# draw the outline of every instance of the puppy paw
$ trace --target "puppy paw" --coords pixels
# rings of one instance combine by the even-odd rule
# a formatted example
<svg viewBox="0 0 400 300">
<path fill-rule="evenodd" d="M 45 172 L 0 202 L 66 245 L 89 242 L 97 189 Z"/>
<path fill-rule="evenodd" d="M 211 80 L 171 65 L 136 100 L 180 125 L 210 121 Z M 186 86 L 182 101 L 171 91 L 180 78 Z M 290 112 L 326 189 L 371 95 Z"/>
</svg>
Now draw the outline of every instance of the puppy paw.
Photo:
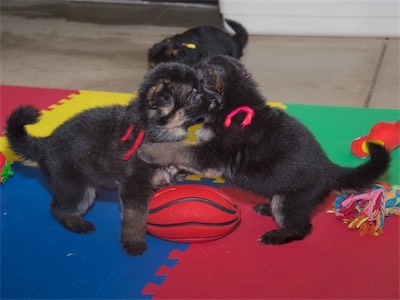
<svg viewBox="0 0 400 300">
<path fill-rule="evenodd" d="M 291 242 L 295 240 L 302 240 L 307 235 L 291 229 L 284 228 L 274 230 L 266 233 L 261 237 L 258 240 L 258 242 L 268 245 L 276 245 L 285 244 Z"/>
<path fill-rule="evenodd" d="M 145 242 L 143 241 L 124 241 L 123 244 L 124 251 L 129 255 L 134 256 L 139 256 L 143 254 L 143 253 L 147 251 L 147 246 Z"/>
<path fill-rule="evenodd" d="M 78 227 L 77 227 L 75 232 L 81 233 L 82 234 L 86 234 L 91 233 L 95 231 L 95 227 L 92 223 L 88 221 L 83 221 L 85 222 L 81 222 Z"/>
<path fill-rule="evenodd" d="M 95 231 L 95 226 L 90 222 L 85 220 L 79 216 L 70 216 L 60 220 L 61 224 L 69 230 L 76 233 L 83 234 L 87 234 Z"/>
<path fill-rule="evenodd" d="M 280 236 L 275 232 L 277 231 L 271 231 L 266 233 L 257 240 L 259 242 L 268 245 L 275 245 L 282 244 Z"/>
<path fill-rule="evenodd" d="M 261 203 L 253 207 L 253 210 L 258 214 L 264 216 L 272 216 L 271 207 L 269 203 Z"/>
<path fill-rule="evenodd" d="M 160 165 L 165 166 L 175 165 L 182 160 L 178 159 L 182 157 L 181 152 L 185 150 L 187 146 L 183 143 L 179 142 L 166 142 L 164 143 L 145 143 L 138 148 L 137 153 L 140 158 L 147 163 L 152 164 L 156 164 Z"/>
<path fill-rule="evenodd" d="M 190 173 L 185 171 L 179 171 L 176 176 L 176 178 L 178 181 L 182 181 L 186 179 Z"/>
</svg>

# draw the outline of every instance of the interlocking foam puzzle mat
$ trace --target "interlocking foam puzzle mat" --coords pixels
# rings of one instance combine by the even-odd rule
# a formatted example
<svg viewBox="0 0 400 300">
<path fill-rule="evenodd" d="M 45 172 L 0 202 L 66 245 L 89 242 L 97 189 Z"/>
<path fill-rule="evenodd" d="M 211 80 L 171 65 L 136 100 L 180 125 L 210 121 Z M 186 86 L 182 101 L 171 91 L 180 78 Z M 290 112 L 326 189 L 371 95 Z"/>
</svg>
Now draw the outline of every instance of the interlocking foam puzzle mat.
<svg viewBox="0 0 400 300">
<path fill-rule="evenodd" d="M 263 233 L 277 227 L 272 219 L 254 214 L 251 207 L 263 199 L 228 186 L 223 180 L 193 176 L 178 184 L 197 183 L 221 188 L 233 197 L 242 211 L 241 224 L 235 231 L 220 240 L 199 244 L 174 243 L 147 236 L 148 250 L 142 257 L 129 257 L 123 251 L 119 241 L 120 220 L 119 201 L 115 192 L 100 192 L 92 209 L 84 217 L 95 224 L 97 232 L 87 235 L 79 235 L 65 230 L 52 218 L 49 209 L 52 190 L 37 167 L 23 165 L 8 147 L 5 137 L 0 135 L 0 149 L 12 163 L 13 174 L 1 187 L 1 299 L 93 299 L 97 298 L 120 299 L 322 299 L 400 299 L 399 284 L 400 223 L 397 217 L 387 218 L 383 235 L 379 237 L 359 236 L 357 231 L 352 231 L 325 210 L 332 208 L 333 194 L 313 215 L 314 230 L 311 235 L 302 241 L 271 247 L 256 242 Z M 388 110 L 298 105 L 288 104 L 285 109 L 308 126 L 333 161 L 345 166 L 356 166 L 363 161 L 352 156 L 349 149 L 351 141 L 356 137 L 366 134 L 375 123 L 382 121 L 397 121 L 400 116 L 400 110 Z M 34 104 L 44 112 L 41 122 L 28 128 L 32 135 L 47 136 L 57 126 L 84 109 L 117 103 L 125 104 L 133 98 L 132 94 L 89 91 L 62 90 L 9 86 L 1 86 L 1 127 L 3 131 L 5 118 L 13 108 L 21 104 Z M 399 184 L 400 151 L 393 151 L 391 168 L 383 180 L 393 184 Z"/>
</svg>

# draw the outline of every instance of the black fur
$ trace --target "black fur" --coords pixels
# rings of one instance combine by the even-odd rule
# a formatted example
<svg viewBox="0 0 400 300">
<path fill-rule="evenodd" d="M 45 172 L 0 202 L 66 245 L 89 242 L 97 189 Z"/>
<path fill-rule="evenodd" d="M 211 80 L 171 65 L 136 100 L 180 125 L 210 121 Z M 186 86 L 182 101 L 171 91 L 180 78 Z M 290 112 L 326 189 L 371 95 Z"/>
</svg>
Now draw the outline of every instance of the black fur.
<svg viewBox="0 0 400 300">
<path fill-rule="evenodd" d="M 310 221 L 312 210 L 325 199 L 332 190 L 352 190 L 361 191 L 367 188 L 387 170 L 390 160 L 389 154 L 385 147 L 372 143 L 368 145 L 371 155 L 370 160 L 356 168 L 344 168 L 330 161 L 311 132 L 296 119 L 281 110 L 265 106 L 265 100 L 258 91 L 256 84 L 237 60 L 226 56 L 218 56 L 205 60 L 196 67 L 203 76 L 209 95 L 221 104 L 219 110 L 207 117 L 203 128 L 198 131 L 199 144 L 195 145 L 186 145 L 180 142 L 163 144 L 161 152 L 157 144 L 147 144 L 139 149 L 139 156 L 147 162 L 163 165 L 173 164 L 191 172 L 222 176 L 235 186 L 272 200 L 258 205 L 254 209 L 258 214 L 273 216 L 280 228 L 264 234 L 259 241 L 266 244 L 281 244 L 303 239 L 313 229 Z M 250 125 L 242 126 L 245 115 L 242 111 L 233 117 L 231 126 L 224 128 L 224 122 L 229 113 L 241 106 L 250 107 L 255 113 Z"/>
<path fill-rule="evenodd" d="M 153 189 L 170 183 L 177 170 L 173 168 L 158 168 L 147 164 L 140 160 L 136 154 L 125 160 L 124 156 L 134 143 L 141 129 L 145 131 L 144 142 L 180 141 L 187 135 L 187 128 L 209 111 L 211 105 L 202 95 L 202 87 L 194 69 L 182 64 L 172 63 L 161 65 L 149 72 L 139 90 L 138 97 L 127 106 L 117 105 L 84 111 L 58 127 L 48 138 L 38 138 L 30 136 L 25 129 L 25 125 L 37 123 L 41 114 L 34 106 L 22 106 L 13 111 L 7 120 L 6 135 L 14 152 L 30 160 L 36 161 L 52 186 L 53 194 L 51 209 L 54 217 L 69 230 L 79 233 L 88 233 L 95 230 L 94 225 L 81 217 L 92 204 L 98 189 L 119 189 L 122 219 L 121 238 L 125 251 L 131 255 L 141 255 L 146 249 L 145 238 L 148 209 L 148 202 L 153 193 Z M 125 142 L 121 140 L 131 125 L 134 125 L 133 132 Z"/>
<path fill-rule="evenodd" d="M 155 44 L 148 51 L 148 61 L 150 68 L 160 63 L 169 62 L 177 62 L 192 65 L 207 57 L 219 54 L 225 54 L 237 58 L 241 57 L 244 48 L 248 40 L 248 34 L 245 28 L 240 24 L 230 20 L 225 20 L 235 32 L 235 35 L 231 36 L 227 33 L 214 27 L 204 26 L 193 28 L 181 34 L 175 35 Z M 189 44 L 195 45 L 194 49 L 187 45 Z"/>
</svg>

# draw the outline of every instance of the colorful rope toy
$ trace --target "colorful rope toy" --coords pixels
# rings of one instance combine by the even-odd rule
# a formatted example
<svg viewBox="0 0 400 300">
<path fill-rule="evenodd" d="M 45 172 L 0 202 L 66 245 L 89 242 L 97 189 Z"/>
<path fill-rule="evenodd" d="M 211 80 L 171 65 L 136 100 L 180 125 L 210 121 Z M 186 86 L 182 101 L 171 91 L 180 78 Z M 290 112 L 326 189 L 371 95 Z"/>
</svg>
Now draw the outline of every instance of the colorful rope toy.
<svg viewBox="0 0 400 300">
<path fill-rule="evenodd" d="M 327 212 L 335 214 L 337 218 L 347 224 L 349 229 L 358 229 L 360 236 L 367 235 L 376 236 L 380 236 L 383 232 L 385 217 L 394 215 L 399 216 L 400 214 L 400 185 L 395 185 L 391 186 L 386 183 L 377 183 L 370 189 L 365 192 L 344 194 L 336 198 L 334 204 L 334 209 Z"/>
<path fill-rule="evenodd" d="M 369 156 L 369 152 L 367 146 L 367 141 L 373 141 L 377 143 L 384 145 L 389 151 L 393 151 L 397 147 L 400 145 L 400 121 L 395 122 L 382 122 L 378 123 L 372 127 L 369 134 L 361 137 L 356 138 L 352 143 L 350 149 L 353 155 L 359 158 L 365 158 Z"/>
<path fill-rule="evenodd" d="M 13 175 L 13 171 L 12 171 L 10 163 L 7 160 L 5 156 L 1 151 L 0 153 L 0 181 L 1 183 L 5 183 L 10 176 Z"/>
</svg>

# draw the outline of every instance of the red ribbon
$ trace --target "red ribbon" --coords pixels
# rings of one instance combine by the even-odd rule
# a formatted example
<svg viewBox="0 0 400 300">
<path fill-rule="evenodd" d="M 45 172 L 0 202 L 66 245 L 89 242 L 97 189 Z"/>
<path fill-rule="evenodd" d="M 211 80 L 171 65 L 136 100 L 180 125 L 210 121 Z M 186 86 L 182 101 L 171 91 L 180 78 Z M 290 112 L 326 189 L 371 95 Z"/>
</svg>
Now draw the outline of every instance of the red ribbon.
<svg viewBox="0 0 400 300">
<path fill-rule="evenodd" d="M 145 131 L 141 130 L 140 131 L 137 138 L 135 139 L 134 143 L 130 149 L 124 154 L 124 160 L 128 160 L 138 148 L 140 145 L 144 137 L 144 132 Z M 132 133 L 134 128 L 134 125 L 130 125 L 123 137 L 121 139 L 122 142 L 126 142 Z"/>
<path fill-rule="evenodd" d="M 224 123 L 224 127 L 227 128 L 231 126 L 233 116 L 234 116 L 240 112 L 242 111 L 246 112 L 246 116 L 241 125 L 243 127 L 250 125 L 255 114 L 253 110 L 250 107 L 246 106 L 241 106 L 243 107 L 239 107 L 230 113 L 226 118 Z"/>
</svg>

